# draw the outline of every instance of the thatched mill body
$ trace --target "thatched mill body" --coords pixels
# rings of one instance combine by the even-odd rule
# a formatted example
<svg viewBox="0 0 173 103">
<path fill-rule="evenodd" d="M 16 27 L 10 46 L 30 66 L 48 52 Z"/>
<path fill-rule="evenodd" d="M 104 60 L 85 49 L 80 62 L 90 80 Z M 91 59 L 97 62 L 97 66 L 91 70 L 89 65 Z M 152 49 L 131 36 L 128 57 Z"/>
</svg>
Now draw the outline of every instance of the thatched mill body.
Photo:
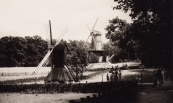
<svg viewBox="0 0 173 103">
<path fill-rule="evenodd" d="M 50 72 L 45 80 L 47 81 L 45 82 L 55 82 L 64 83 L 68 81 L 73 81 L 73 78 L 74 74 L 73 76 L 71 69 L 70 71 L 70 67 L 69 69 L 66 64 L 67 58 L 67 48 L 66 44 L 59 44 L 53 48 L 53 51 L 51 57 L 51 72 Z"/>
</svg>

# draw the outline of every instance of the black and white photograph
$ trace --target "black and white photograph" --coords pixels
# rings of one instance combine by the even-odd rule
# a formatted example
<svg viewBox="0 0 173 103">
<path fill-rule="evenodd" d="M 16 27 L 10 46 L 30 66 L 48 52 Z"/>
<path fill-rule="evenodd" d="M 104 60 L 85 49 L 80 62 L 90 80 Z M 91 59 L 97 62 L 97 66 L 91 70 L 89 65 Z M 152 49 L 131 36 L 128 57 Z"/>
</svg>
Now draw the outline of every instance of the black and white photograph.
<svg viewBox="0 0 173 103">
<path fill-rule="evenodd" d="M 173 4 L 172 0 L 0 0 L 0 103 L 172 103 L 173 99 L 173 39 L 172 35 L 173 31 Z"/>
</svg>

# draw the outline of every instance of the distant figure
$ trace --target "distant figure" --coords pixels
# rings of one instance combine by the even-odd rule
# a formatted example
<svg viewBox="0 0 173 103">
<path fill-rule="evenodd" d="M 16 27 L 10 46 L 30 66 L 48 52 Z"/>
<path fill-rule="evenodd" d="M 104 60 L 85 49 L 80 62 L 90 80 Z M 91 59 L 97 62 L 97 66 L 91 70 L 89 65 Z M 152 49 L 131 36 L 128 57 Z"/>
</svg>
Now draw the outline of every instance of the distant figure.
<svg viewBox="0 0 173 103">
<path fill-rule="evenodd" d="M 156 89 L 157 83 L 157 75 L 156 70 L 154 70 L 153 75 L 153 83 L 154 89 Z"/>
<path fill-rule="evenodd" d="M 112 67 L 112 71 L 114 69 L 113 65 Z"/>
<path fill-rule="evenodd" d="M 111 72 L 113 72 L 114 68 L 112 65 Z"/>
<path fill-rule="evenodd" d="M 125 64 L 124 68 L 125 66 L 125 69 L 129 70 L 127 69 L 129 69 L 127 64 Z"/>
<path fill-rule="evenodd" d="M 115 66 L 115 70 L 118 70 L 118 66 L 119 65 Z"/>
<path fill-rule="evenodd" d="M 110 76 L 110 81 L 113 82 L 114 80 L 114 73 L 112 72 Z"/>
<path fill-rule="evenodd" d="M 162 76 L 161 70 L 160 67 L 157 71 L 157 75 L 158 85 L 159 89 L 161 86 L 163 77 Z"/>
<path fill-rule="evenodd" d="M 167 81 L 168 75 L 168 71 L 166 70 L 164 70 L 164 77 L 165 81 Z"/>
<path fill-rule="evenodd" d="M 116 69 L 114 76 L 114 81 L 118 81 L 118 71 Z"/>
<path fill-rule="evenodd" d="M 107 73 L 106 79 L 107 77 L 107 81 L 109 81 L 109 75 Z"/>
<path fill-rule="evenodd" d="M 119 81 L 121 81 L 121 69 L 119 67 L 118 76 Z"/>
<path fill-rule="evenodd" d="M 163 80 L 162 69 L 161 72 L 161 84 L 163 84 Z"/>
</svg>

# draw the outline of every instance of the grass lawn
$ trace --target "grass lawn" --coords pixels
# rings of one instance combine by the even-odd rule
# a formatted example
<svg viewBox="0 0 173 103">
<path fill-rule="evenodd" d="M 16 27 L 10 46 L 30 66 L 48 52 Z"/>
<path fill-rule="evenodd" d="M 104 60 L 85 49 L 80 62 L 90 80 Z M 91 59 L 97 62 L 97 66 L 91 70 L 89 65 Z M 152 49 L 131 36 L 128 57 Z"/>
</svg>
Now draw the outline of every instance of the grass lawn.
<svg viewBox="0 0 173 103">
<path fill-rule="evenodd" d="M 51 94 L 28 94 L 12 93 L 3 93 L 1 94 L 0 95 L 0 103 L 69 103 L 69 100 L 73 100 L 77 99 L 84 98 L 87 96 L 92 96 L 92 94 L 90 93 L 85 93 L 87 94 L 81 93 L 67 93 Z"/>
</svg>

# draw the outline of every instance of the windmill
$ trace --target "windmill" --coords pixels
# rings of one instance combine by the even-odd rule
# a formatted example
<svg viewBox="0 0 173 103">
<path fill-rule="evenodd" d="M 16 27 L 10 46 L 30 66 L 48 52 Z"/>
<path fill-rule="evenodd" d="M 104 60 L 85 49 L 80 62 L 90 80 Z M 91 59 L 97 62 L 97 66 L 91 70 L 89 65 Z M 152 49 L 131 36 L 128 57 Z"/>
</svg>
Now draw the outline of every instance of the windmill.
<svg viewBox="0 0 173 103">
<path fill-rule="evenodd" d="M 47 53 L 40 63 L 39 64 L 33 73 L 35 74 L 39 74 L 38 73 L 42 67 L 47 65 L 50 61 L 51 66 L 51 70 L 50 72 L 45 79 L 45 82 L 53 82 L 64 83 L 68 81 L 72 81 L 76 78 L 73 71 L 67 66 L 69 65 L 66 65 L 66 60 L 67 50 L 68 52 L 67 48 L 67 45 L 65 44 L 60 43 L 61 40 L 64 36 L 67 31 L 67 28 L 65 28 L 61 35 L 59 37 L 56 44 L 54 46 L 52 42 L 52 38 L 51 23 L 49 19 L 50 33 L 50 44 L 49 49 Z"/>
<path fill-rule="evenodd" d="M 91 44 L 90 48 L 89 53 L 91 52 L 98 56 L 99 58 L 99 62 L 102 62 L 102 55 L 103 51 L 104 51 L 102 42 L 101 37 L 102 33 L 96 30 L 94 30 L 94 28 L 97 22 L 98 18 L 97 18 L 95 23 L 91 31 L 88 26 L 87 24 L 87 26 L 89 30 L 90 34 L 88 37 L 87 42 L 91 35 L 92 38 L 91 39 L 91 43 L 90 46 Z"/>
</svg>

